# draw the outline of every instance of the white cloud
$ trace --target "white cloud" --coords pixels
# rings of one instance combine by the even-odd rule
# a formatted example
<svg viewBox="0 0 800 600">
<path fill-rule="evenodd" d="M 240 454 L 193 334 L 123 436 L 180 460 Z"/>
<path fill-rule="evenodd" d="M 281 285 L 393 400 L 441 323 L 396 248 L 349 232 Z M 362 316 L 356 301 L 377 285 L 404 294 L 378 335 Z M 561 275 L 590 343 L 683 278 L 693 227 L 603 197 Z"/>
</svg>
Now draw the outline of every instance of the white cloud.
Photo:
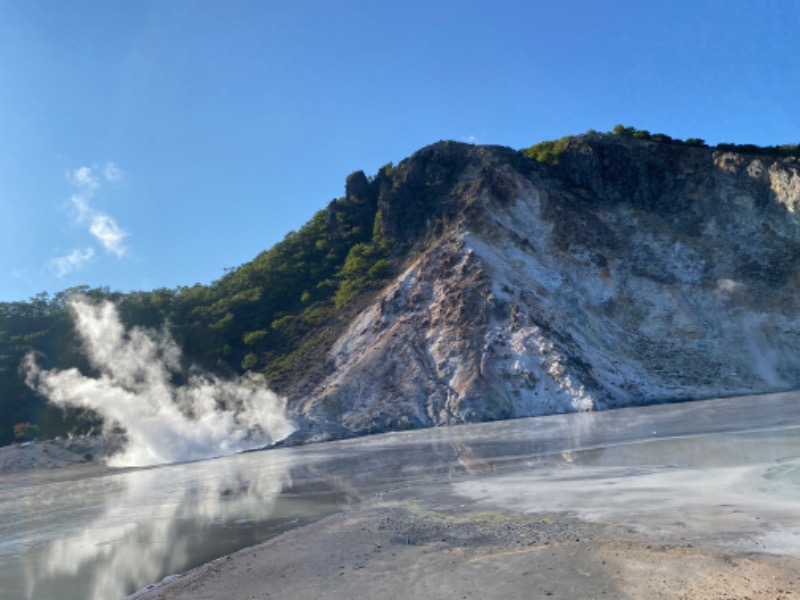
<svg viewBox="0 0 800 600">
<path fill-rule="evenodd" d="M 462 141 L 463 141 L 470 144 L 474 144 L 478 143 L 478 138 L 474 135 L 469 135 L 467 136 L 462 136 Z"/>
<path fill-rule="evenodd" d="M 75 222 L 79 225 L 88 226 L 88 230 L 106 251 L 120 258 L 126 255 L 127 251 L 124 241 L 128 234 L 118 223 L 115 218 L 94 208 L 92 204 L 95 195 L 102 184 L 120 182 L 125 174 L 114 161 L 108 161 L 103 165 L 83 166 L 67 173 L 67 178 L 75 190 L 68 200 L 74 211 Z M 93 248 L 87 248 L 83 250 L 75 250 L 68 255 L 54 258 L 50 264 L 59 277 L 82 267 L 93 257 L 95 252 Z"/>
<path fill-rule="evenodd" d="M 72 272 L 82 268 L 91 260 L 94 255 L 94 249 L 90 247 L 83 249 L 76 249 L 64 256 L 53 258 L 50 263 L 51 268 L 53 269 L 58 277 L 62 277 Z"/>
<path fill-rule="evenodd" d="M 123 176 L 121 169 L 112 161 L 108 161 L 103 168 L 103 177 L 109 182 L 117 182 L 122 180 Z"/>
<path fill-rule="evenodd" d="M 99 186 L 99 179 L 95 176 L 91 167 L 80 167 L 67 176 L 71 183 L 80 189 L 87 190 L 96 190 Z"/>
<path fill-rule="evenodd" d="M 113 218 L 105 214 L 97 213 L 93 217 L 90 229 L 90 233 L 97 238 L 106 250 L 114 254 L 118 257 L 124 256 L 127 251 L 123 243 L 123 241 L 127 234 L 124 230 L 122 230 Z"/>
<path fill-rule="evenodd" d="M 89 205 L 88 200 L 83 194 L 75 194 L 70 197 L 70 202 L 77 211 L 77 219 L 78 223 L 84 223 L 88 218 L 92 211 Z"/>
</svg>

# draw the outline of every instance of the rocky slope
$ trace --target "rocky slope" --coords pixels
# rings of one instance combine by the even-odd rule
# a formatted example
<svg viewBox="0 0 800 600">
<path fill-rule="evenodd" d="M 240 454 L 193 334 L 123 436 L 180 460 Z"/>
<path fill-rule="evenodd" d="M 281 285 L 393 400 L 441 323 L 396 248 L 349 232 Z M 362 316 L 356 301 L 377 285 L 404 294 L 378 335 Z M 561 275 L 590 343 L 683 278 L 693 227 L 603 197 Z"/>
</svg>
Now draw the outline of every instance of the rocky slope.
<svg viewBox="0 0 800 600">
<path fill-rule="evenodd" d="M 800 256 L 800 159 L 751 155 L 598 134 L 572 138 L 554 166 L 541 164 L 507 148 L 441 143 L 425 148 L 396 167 L 392 185 L 381 188 L 377 203 L 387 235 L 417 240 L 403 272 L 371 299 L 324 350 L 326 366 L 289 396 L 291 410 L 306 432 L 325 437 L 384 430 L 526 416 L 797 388 L 800 384 L 800 278 L 797 267 Z"/>
</svg>

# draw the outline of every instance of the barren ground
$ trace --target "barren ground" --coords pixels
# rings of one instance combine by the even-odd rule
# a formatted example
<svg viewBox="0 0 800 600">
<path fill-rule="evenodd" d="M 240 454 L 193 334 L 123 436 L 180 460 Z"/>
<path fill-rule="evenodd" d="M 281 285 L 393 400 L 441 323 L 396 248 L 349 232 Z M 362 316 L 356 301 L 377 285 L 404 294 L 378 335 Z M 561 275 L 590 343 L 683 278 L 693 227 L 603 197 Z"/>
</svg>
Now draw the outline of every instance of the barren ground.
<svg viewBox="0 0 800 600">
<path fill-rule="evenodd" d="M 765 555 L 727 553 L 714 547 L 712 539 L 706 547 L 674 544 L 671 540 L 644 539 L 613 523 L 586 523 L 566 514 L 514 515 L 495 513 L 436 513 L 411 504 L 375 507 L 336 516 L 280 536 L 264 544 L 218 560 L 140 595 L 137 600 L 215 599 L 219 598 L 247 600 L 274 598 L 312 599 L 391 598 L 533 598 L 658 600 L 663 599 L 709 600 L 784 599 L 800 598 L 800 561 L 794 558 Z"/>
</svg>

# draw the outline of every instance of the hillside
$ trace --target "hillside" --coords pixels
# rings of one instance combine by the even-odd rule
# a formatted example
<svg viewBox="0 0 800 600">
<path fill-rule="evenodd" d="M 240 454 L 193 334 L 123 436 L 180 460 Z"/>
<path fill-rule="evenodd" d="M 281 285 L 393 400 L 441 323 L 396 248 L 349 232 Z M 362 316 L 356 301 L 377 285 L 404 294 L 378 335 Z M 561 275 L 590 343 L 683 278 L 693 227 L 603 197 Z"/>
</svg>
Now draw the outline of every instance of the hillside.
<svg viewBox="0 0 800 600">
<path fill-rule="evenodd" d="M 552 166 L 523 162 L 503 148 L 469 148 L 442 200 L 461 206 L 402 273 L 366 306 L 329 350 L 330 374 L 296 404 L 309 420 L 340 424 L 349 432 L 438 425 L 473 420 L 496 419 L 796 388 L 800 382 L 800 358 L 795 351 L 800 333 L 798 217 L 795 211 L 800 200 L 800 162 L 797 158 L 748 155 L 700 147 L 639 140 L 628 136 L 587 135 L 567 140 Z M 416 167 L 436 174 L 458 154 L 450 146 L 436 145 L 411 157 Z"/>
<path fill-rule="evenodd" d="M 288 397 L 290 414 L 301 424 L 301 436 L 319 439 L 377 431 L 797 388 L 800 384 L 800 356 L 795 351 L 800 333 L 799 252 L 800 161 L 795 148 L 707 147 L 700 141 L 683 143 L 625 128 L 615 134 L 585 134 L 525 150 L 442 142 L 426 147 L 397 165 L 387 165 L 371 178 L 358 171 L 348 176 L 344 197 L 335 200 L 284 241 L 210 285 L 122 295 L 105 290 L 76 290 L 94 299 L 114 299 L 127 325 L 158 327 L 167 322 L 183 351 L 186 370 L 193 364 L 222 375 L 260 370 L 274 390 Z M 31 348 L 41 353 L 45 365 L 90 372 L 71 327 L 66 301 L 71 292 L 2 306 L 0 317 L 0 444 L 12 441 L 14 423 L 36 424 L 26 435 L 44 437 L 97 425 L 92 415 L 75 411 L 66 417 L 27 389 L 16 367 Z"/>
</svg>

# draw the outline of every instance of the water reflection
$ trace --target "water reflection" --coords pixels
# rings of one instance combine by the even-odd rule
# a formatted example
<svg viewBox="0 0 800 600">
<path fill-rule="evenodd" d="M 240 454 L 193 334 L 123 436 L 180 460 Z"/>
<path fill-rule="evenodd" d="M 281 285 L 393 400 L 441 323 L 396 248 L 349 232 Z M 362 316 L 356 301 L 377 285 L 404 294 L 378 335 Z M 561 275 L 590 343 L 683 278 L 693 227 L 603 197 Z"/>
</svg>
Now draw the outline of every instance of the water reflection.
<svg viewBox="0 0 800 600">
<path fill-rule="evenodd" d="M 289 461 L 270 460 L 266 454 L 257 459 L 246 457 L 130 472 L 80 481 L 48 485 L 34 494 L 27 495 L 25 505 L 16 515 L 31 529 L 56 530 L 56 538 L 45 541 L 35 539 L 17 540 L 16 555 L 2 571 L 2 583 L 14 585 L 11 597 L 32 599 L 52 597 L 106 600 L 125 596 L 172 573 L 177 573 L 245 546 L 260 542 L 292 526 L 340 509 L 347 501 L 346 495 L 330 485 L 314 491 L 293 483 Z M 60 507 L 55 513 L 51 509 L 56 503 Z"/>
<path fill-rule="evenodd" d="M 84 531 L 74 536 L 53 542 L 28 577 L 28 598 L 45 597 L 36 588 L 48 579 L 74 576 L 93 563 L 102 563 L 102 568 L 91 569 L 92 582 L 89 596 L 93 598 L 118 598 L 148 582 L 156 580 L 164 572 L 180 571 L 208 538 L 225 538 L 223 529 L 241 519 L 252 520 L 267 517 L 272 511 L 278 494 L 289 481 L 288 474 L 271 472 L 268 476 L 258 476 L 244 484 L 238 472 L 212 475 L 201 487 L 195 484 L 190 487 L 172 486 L 167 495 L 159 492 L 164 484 L 163 474 L 153 471 L 142 473 L 135 485 L 127 483 L 119 496 L 98 518 L 96 523 L 104 523 L 100 528 L 94 522 Z M 148 504 L 154 509 L 145 521 L 131 520 L 130 509 Z M 160 495 L 160 503 L 152 506 L 152 498 Z M 230 495 L 229 490 L 236 490 L 236 495 Z"/>
</svg>

